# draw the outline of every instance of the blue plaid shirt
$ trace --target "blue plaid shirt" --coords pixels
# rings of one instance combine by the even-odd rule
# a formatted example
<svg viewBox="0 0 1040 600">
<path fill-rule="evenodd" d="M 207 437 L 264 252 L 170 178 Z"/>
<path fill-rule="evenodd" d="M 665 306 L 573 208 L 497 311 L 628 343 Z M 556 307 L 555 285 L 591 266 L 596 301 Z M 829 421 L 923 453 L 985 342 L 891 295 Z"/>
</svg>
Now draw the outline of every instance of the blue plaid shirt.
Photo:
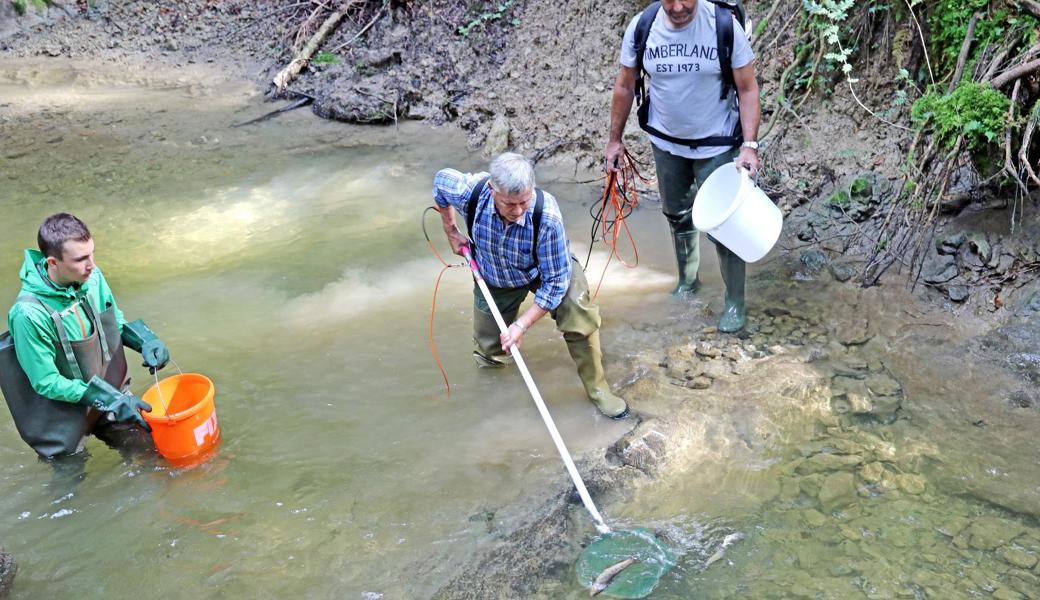
<svg viewBox="0 0 1040 600">
<path fill-rule="evenodd" d="M 540 277 L 540 285 L 535 292 L 535 304 L 548 311 L 556 310 L 570 285 L 571 267 L 569 245 L 558 204 L 553 196 L 544 191 L 544 203 L 537 250 L 537 263 L 534 262 L 533 239 L 533 200 L 523 218 L 509 225 L 499 216 L 494 204 L 489 187 L 485 186 L 478 199 L 478 205 L 471 234 L 482 276 L 491 286 L 503 288 L 524 287 Z M 487 173 L 465 174 L 453 169 L 442 169 L 434 178 L 433 199 L 439 207 L 453 206 L 462 216 L 462 229 L 473 188 Z"/>
</svg>

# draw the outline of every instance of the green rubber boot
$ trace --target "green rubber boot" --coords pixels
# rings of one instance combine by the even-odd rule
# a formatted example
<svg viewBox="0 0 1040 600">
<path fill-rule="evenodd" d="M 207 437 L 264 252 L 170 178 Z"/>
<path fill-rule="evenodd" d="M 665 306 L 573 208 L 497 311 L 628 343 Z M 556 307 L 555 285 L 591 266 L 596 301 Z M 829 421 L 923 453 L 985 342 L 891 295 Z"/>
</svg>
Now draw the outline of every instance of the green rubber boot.
<svg viewBox="0 0 1040 600">
<path fill-rule="evenodd" d="M 476 364 L 480 367 L 501 368 L 512 362 L 512 358 L 507 355 L 501 347 L 500 334 L 497 324 L 491 314 L 484 312 L 474 307 L 474 350 L 473 354 Z"/>
<path fill-rule="evenodd" d="M 567 340 L 567 346 L 570 354 L 577 366 L 577 370 L 588 397 L 604 415 L 617 419 L 624 417 L 628 412 L 628 407 L 625 401 L 611 392 L 605 378 L 602 362 L 602 356 L 599 331 L 597 330 L 587 337 L 574 340 Z"/>
<path fill-rule="evenodd" d="M 745 283 L 745 277 L 746 263 L 732 252 L 720 244 L 716 243 L 722 276 L 725 286 L 725 307 L 719 323 L 719 330 L 728 334 L 742 330 L 746 324 Z"/>
<path fill-rule="evenodd" d="M 701 287 L 698 276 L 699 262 L 699 232 L 695 230 L 675 232 L 673 228 L 672 235 L 676 256 L 678 271 L 678 284 L 672 291 L 672 295 L 683 296 L 695 293 Z"/>
</svg>

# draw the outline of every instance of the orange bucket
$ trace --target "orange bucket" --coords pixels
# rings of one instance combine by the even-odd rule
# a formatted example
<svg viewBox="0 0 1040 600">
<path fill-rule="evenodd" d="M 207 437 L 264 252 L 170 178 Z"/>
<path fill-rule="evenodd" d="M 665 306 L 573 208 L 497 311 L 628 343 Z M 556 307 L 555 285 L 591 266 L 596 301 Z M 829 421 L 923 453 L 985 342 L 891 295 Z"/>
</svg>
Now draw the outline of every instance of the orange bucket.
<svg viewBox="0 0 1040 600">
<path fill-rule="evenodd" d="M 220 443 L 220 435 L 215 408 L 215 388 L 213 382 L 204 375 L 192 373 L 181 373 L 164 379 L 149 388 L 141 398 L 152 407 L 151 412 L 141 412 L 152 429 L 152 436 L 159 453 L 176 466 L 195 464 L 199 458 L 206 456 Z"/>
</svg>

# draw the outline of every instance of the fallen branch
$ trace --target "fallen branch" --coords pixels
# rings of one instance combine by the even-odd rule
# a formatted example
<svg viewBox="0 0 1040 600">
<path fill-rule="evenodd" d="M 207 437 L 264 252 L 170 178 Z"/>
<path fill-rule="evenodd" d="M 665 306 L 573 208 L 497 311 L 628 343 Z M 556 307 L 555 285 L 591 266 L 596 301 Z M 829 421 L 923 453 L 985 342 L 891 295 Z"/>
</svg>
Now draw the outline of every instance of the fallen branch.
<svg viewBox="0 0 1040 600">
<path fill-rule="evenodd" d="M 991 80 L 990 84 L 993 88 L 998 89 L 1022 77 L 1040 69 L 1040 59 L 1036 59 L 1008 70 Z"/>
<path fill-rule="evenodd" d="M 1019 4 L 1022 9 L 1028 12 L 1034 16 L 1040 19 L 1040 2 L 1033 0 L 1019 0 L 1018 4 Z"/>
<path fill-rule="evenodd" d="M 1021 84 L 1021 80 L 1016 80 L 1011 97 L 1008 115 L 1008 125 L 1005 132 L 1005 159 L 1004 168 L 1007 173 L 1014 181 L 1022 192 L 1024 196 L 1028 196 L 1028 188 L 1022 180 L 1012 160 L 1012 141 L 1011 137 L 1014 120 L 1015 109 Z"/>
<path fill-rule="evenodd" d="M 311 103 L 315 99 L 311 96 L 300 93 L 300 98 L 283 107 L 267 113 L 261 116 L 239 124 L 232 124 L 231 127 L 235 128 L 253 124 L 265 121 L 283 113 L 296 109 Z"/>
<path fill-rule="evenodd" d="M 303 68 L 310 60 L 324 41 L 338 25 L 346 13 L 345 7 L 341 7 L 326 19 L 319 29 L 291 62 L 274 77 L 273 82 L 278 93 L 284 91 L 290 82 L 295 79 Z"/>
<path fill-rule="evenodd" d="M 980 12 L 975 12 L 972 16 L 967 27 L 966 33 L 959 55 L 955 70 L 946 94 L 952 93 L 961 79 L 974 37 L 974 33 L 977 22 L 980 16 Z"/>
<path fill-rule="evenodd" d="M 1019 160 L 1025 169 L 1030 179 L 1038 185 L 1040 185 L 1040 179 L 1035 172 L 1029 162 L 1028 151 L 1034 131 L 1040 118 L 1040 105 L 1035 105 L 1024 131 L 1019 153 Z"/>
</svg>

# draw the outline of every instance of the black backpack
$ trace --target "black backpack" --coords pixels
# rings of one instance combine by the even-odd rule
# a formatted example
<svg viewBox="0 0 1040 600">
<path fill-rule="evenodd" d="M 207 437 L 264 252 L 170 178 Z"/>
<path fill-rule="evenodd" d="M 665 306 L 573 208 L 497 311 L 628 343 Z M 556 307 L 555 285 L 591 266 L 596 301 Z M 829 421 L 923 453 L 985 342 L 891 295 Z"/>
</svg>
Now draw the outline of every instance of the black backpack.
<svg viewBox="0 0 1040 600">
<path fill-rule="evenodd" d="M 715 136 L 697 139 L 676 138 L 663 133 L 649 125 L 649 95 L 645 86 L 643 59 L 650 30 L 661 4 L 659 0 L 651 3 L 642 13 L 637 23 L 634 34 L 637 79 L 635 89 L 635 95 L 638 107 L 637 111 L 640 128 L 661 139 L 696 149 L 703 146 L 733 146 L 742 143 L 741 125 L 738 120 L 734 133 L 728 136 Z M 716 6 L 715 13 L 718 57 L 720 64 L 722 80 L 721 100 L 727 99 L 731 89 L 735 89 L 732 65 L 732 58 L 734 43 L 734 30 L 732 18 L 736 18 L 741 24 L 746 24 L 746 15 L 741 0 L 706 0 Z"/>
</svg>

